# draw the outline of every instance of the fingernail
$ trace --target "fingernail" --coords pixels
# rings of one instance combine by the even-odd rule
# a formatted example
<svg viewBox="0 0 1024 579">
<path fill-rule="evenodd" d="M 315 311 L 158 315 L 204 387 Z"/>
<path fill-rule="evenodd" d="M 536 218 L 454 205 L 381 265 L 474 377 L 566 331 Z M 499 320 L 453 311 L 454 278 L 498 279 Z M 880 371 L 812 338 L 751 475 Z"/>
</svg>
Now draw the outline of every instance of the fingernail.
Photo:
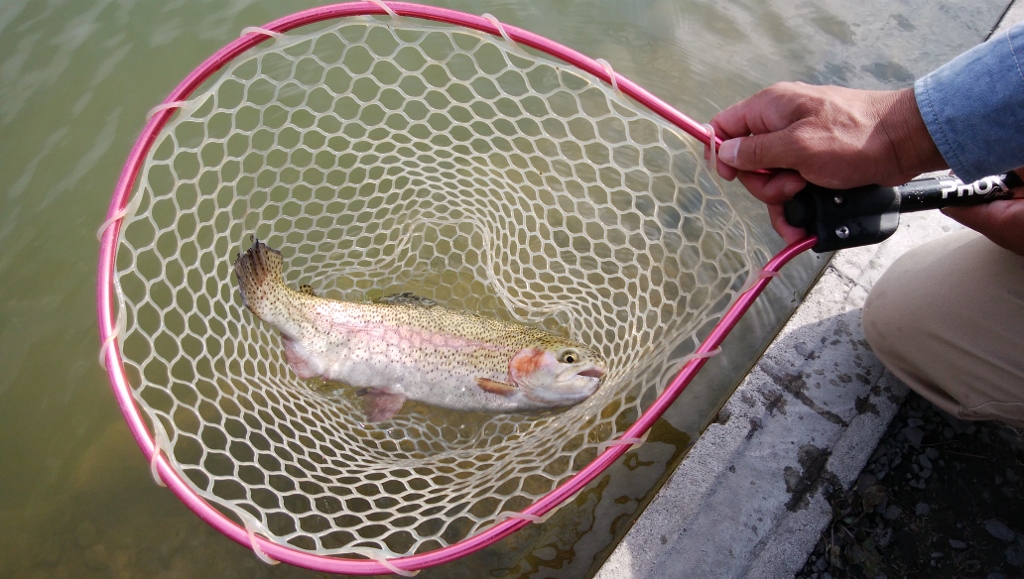
<svg viewBox="0 0 1024 579">
<path fill-rule="evenodd" d="M 718 152 L 718 158 L 724 163 L 730 166 L 735 166 L 737 158 L 740 139 L 731 139 L 723 142 L 720 146 Z"/>
</svg>

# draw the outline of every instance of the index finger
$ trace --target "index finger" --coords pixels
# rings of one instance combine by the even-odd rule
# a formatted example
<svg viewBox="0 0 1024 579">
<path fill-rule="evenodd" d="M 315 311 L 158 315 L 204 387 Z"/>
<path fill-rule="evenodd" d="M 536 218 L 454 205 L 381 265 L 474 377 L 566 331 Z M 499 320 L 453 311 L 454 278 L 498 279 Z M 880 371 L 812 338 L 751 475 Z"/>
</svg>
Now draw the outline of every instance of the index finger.
<svg viewBox="0 0 1024 579">
<path fill-rule="evenodd" d="M 746 136 L 754 133 L 749 118 L 749 113 L 751 106 L 750 101 L 757 96 L 755 95 L 736 103 L 719 112 L 710 120 L 710 124 L 714 127 L 716 135 L 725 140 L 733 138 Z M 758 127 L 763 129 L 763 123 L 758 123 Z"/>
<path fill-rule="evenodd" d="M 711 123 L 715 128 L 716 132 L 721 131 L 724 139 L 775 132 L 786 128 L 795 120 L 793 108 L 793 92 L 799 89 L 792 83 L 777 83 L 750 96 L 724 109 L 712 118 Z"/>
</svg>

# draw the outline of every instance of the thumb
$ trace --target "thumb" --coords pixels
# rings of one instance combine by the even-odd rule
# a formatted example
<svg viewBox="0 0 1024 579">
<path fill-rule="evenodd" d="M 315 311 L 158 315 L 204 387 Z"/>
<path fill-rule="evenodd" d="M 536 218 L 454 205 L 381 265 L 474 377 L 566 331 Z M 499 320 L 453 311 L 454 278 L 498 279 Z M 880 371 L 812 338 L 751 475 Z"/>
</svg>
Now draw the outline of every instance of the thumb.
<svg viewBox="0 0 1024 579">
<path fill-rule="evenodd" d="M 781 146 L 783 138 L 779 131 L 730 139 L 723 142 L 718 151 L 718 159 L 729 166 L 742 171 L 756 171 L 762 169 L 793 168 L 777 152 L 785 149 Z"/>
</svg>

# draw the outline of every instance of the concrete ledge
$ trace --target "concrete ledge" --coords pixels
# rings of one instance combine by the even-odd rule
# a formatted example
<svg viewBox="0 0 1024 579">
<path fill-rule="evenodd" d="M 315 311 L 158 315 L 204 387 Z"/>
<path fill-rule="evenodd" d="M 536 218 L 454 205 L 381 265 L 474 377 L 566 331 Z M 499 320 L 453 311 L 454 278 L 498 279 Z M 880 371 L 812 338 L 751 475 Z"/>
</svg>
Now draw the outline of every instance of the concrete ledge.
<svg viewBox="0 0 1024 579">
<path fill-rule="evenodd" d="M 871 287 L 890 263 L 911 247 L 961 227 L 938 212 L 903 216 L 899 231 L 883 244 L 838 252 L 810 294 L 724 408 L 717 423 L 710 425 L 596 576 L 600 579 L 690 576 L 697 577 L 789 577 L 801 569 L 832 515 L 821 489 L 827 486 L 849 487 L 862 470 L 907 391 L 869 351 L 860 326 L 860 309 Z"/>
</svg>

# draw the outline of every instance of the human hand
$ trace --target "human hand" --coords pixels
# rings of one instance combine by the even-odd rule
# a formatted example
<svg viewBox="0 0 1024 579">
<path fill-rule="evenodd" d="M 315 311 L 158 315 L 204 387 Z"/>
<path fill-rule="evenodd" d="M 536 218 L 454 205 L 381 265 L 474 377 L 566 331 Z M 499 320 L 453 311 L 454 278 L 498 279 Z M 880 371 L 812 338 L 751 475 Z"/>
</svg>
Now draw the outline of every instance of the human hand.
<svg viewBox="0 0 1024 579">
<path fill-rule="evenodd" d="M 921 173 L 946 167 L 921 118 L 912 89 L 893 91 L 864 91 L 832 86 L 814 86 L 801 83 L 778 83 L 722 111 L 710 121 L 716 132 L 724 141 L 718 152 L 718 172 L 729 181 L 737 177 L 755 197 L 766 203 L 774 228 L 788 243 L 802 238 L 806 232 L 787 224 L 781 207 L 810 181 L 823 187 L 841 189 L 870 184 L 895 185 L 904 183 Z"/>
<path fill-rule="evenodd" d="M 972 206 L 949 207 L 942 209 L 943 213 L 964 225 L 980 233 L 1002 247 L 1020 255 L 1024 255 L 1024 199 L 1008 199 L 994 201 L 980 205 Z M 1016 170 L 1017 175 L 1024 178 L 1024 168 Z"/>
</svg>

